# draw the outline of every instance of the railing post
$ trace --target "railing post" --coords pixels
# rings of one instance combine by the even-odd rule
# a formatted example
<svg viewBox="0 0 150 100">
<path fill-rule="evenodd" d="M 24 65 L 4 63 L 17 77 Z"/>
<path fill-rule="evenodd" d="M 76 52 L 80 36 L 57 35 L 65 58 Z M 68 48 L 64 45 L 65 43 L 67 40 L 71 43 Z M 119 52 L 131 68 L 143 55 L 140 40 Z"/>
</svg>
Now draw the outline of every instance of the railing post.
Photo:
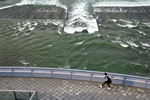
<svg viewBox="0 0 150 100">
<path fill-rule="evenodd" d="M 124 78 L 123 86 L 125 86 L 126 80 L 126 75 Z"/>
<path fill-rule="evenodd" d="M 30 100 L 31 97 L 33 93 L 31 95 L 31 92 L 29 92 L 29 100 Z"/>
<path fill-rule="evenodd" d="M 16 94 L 15 90 L 13 93 L 14 93 L 15 100 L 17 100 Z"/>
<path fill-rule="evenodd" d="M 90 80 L 92 81 L 93 73 L 93 71 L 90 76 Z"/>
<path fill-rule="evenodd" d="M 12 74 L 14 78 L 14 68 L 11 69 L 12 73 Z"/>
<path fill-rule="evenodd" d="M 146 80 L 145 83 L 145 89 L 147 86 L 148 80 Z"/>
<path fill-rule="evenodd" d="M 73 70 L 72 72 L 71 70 L 71 80 L 72 78 Z"/>
<path fill-rule="evenodd" d="M 113 73 L 111 76 L 111 79 L 113 79 L 114 75 Z"/>
<path fill-rule="evenodd" d="M 34 69 L 32 67 L 31 71 L 32 79 L 33 77 L 33 73 Z"/>
<path fill-rule="evenodd" d="M 53 71 L 55 70 L 51 70 L 51 78 L 53 78 Z"/>
<path fill-rule="evenodd" d="M 38 100 L 38 96 L 37 91 L 35 95 L 36 95 L 36 100 Z"/>
</svg>

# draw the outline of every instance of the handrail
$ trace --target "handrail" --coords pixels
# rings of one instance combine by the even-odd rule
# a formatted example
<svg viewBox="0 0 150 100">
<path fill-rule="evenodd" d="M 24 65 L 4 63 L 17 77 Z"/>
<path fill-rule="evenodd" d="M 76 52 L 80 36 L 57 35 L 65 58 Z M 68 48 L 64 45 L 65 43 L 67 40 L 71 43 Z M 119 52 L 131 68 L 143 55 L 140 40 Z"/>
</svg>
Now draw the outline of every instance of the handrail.
<svg viewBox="0 0 150 100">
<path fill-rule="evenodd" d="M 105 72 L 95 71 L 86 70 L 74 69 L 69 69 L 61 68 L 57 68 L 43 67 L 22 67 L 18 66 L 17 68 L 17 66 L 13 67 L 8 66 L 4 67 L 1 67 L 0 65 L 0 69 L 31 69 L 35 70 L 33 69 L 45 70 L 43 69 L 48 70 L 54 70 L 67 71 L 71 71 L 75 72 L 73 71 L 77 72 L 75 71 L 80 72 L 84 72 L 87 73 L 85 72 L 89 73 L 93 73 L 102 74 Z M 150 81 L 150 77 L 146 77 L 140 76 L 131 75 L 116 73 L 108 72 L 109 74 L 110 75 L 123 76 L 137 78 L 145 79 L 149 79 Z"/>
<path fill-rule="evenodd" d="M 13 77 L 18 75 L 18 72 L 21 77 L 38 77 L 40 76 L 36 76 L 37 74 L 40 75 L 42 72 L 43 76 L 41 77 L 57 78 L 74 79 L 85 80 L 98 82 L 100 80 L 99 77 L 96 76 L 99 75 L 100 75 L 101 79 L 102 79 L 103 75 L 104 72 L 93 71 L 85 70 L 71 69 L 57 68 L 41 67 L 11 67 L 9 66 L 3 67 L 4 66 L 0 67 L 0 70 L 2 69 L 8 69 L 11 74 L 12 75 L 9 75 Z M 140 87 L 149 88 L 150 88 L 150 77 L 144 77 L 132 75 L 123 74 L 113 73 L 109 73 L 108 71 L 108 75 L 111 76 L 114 83 L 116 82 L 116 84 L 128 85 L 133 86 L 134 83 L 137 87 L 139 86 L 140 88 L 139 84 L 142 86 Z M 38 73 L 35 72 L 38 70 L 40 72 Z M 3 73 L 5 73 L 5 71 L 2 70 Z M 0 76 L 1 76 L 1 72 L 0 72 Z M 6 71 L 8 75 L 7 70 Z M 36 73 L 36 75 L 34 74 Z M 102 82 L 103 80 L 101 80 Z M 17 75 L 16 74 L 17 72 Z M 23 76 L 24 75 L 26 76 Z"/>
<path fill-rule="evenodd" d="M 36 94 L 36 92 L 34 91 L 29 99 L 30 100 L 34 99 L 33 98 Z"/>
<path fill-rule="evenodd" d="M 14 96 L 16 100 L 16 92 L 31 93 L 33 94 L 29 97 L 29 100 L 32 100 L 35 95 L 37 96 L 36 91 L 30 90 L 0 90 L 0 92 L 11 92 L 15 93 Z M 37 100 L 38 100 L 38 99 L 37 98 Z"/>
<path fill-rule="evenodd" d="M 18 92 L 35 92 L 37 91 L 29 90 L 0 90 L 0 92 L 15 92 L 13 91 Z"/>
</svg>

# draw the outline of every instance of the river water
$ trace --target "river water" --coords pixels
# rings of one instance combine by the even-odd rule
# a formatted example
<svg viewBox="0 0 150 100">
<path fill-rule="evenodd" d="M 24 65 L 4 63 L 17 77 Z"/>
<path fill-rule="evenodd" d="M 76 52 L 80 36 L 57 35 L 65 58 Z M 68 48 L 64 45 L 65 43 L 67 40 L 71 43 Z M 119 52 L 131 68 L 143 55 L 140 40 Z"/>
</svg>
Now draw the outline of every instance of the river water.
<svg viewBox="0 0 150 100">
<path fill-rule="evenodd" d="M 59 0 L 61 1 L 55 0 L 15 0 L 10 1 L 12 2 L 2 3 L 0 2 L 2 9 L 16 5 L 18 6 L 27 4 L 40 5 L 38 4 L 47 5 L 55 4 L 69 10 L 69 16 L 67 25 L 70 25 L 72 29 L 67 31 L 68 33 L 64 34 L 58 33 L 58 26 L 60 25 L 60 21 L 58 20 L 43 19 L 39 20 L 0 20 L 0 66 L 31 66 L 64 68 L 79 69 L 111 72 L 129 74 L 142 76 L 146 76 L 150 77 L 150 20 L 135 20 L 113 19 L 106 19 L 100 20 L 98 24 L 99 32 L 94 31 L 90 32 L 88 30 L 88 24 L 90 13 L 90 9 L 91 5 L 112 5 L 113 0 L 105 0 L 92 0 L 89 2 L 85 2 L 88 0 Z M 117 1 L 117 5 L 123 4 L 118 2 L 124 2 L 128 5 L 145 5 L 150 4 L 148 0 L 146 1 L 135 0 L 131 2 L 130 0 L 126 1 Z M 79 7 L 81 7 L 81 13 L 79 13 Z"/>
</svg>

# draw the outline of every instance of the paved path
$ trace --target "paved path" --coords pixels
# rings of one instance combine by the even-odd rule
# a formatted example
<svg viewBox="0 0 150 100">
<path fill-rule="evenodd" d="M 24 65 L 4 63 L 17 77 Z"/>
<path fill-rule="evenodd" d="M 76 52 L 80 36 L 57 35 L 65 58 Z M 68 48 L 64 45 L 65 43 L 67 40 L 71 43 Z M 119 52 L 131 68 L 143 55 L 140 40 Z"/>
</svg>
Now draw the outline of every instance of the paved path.
<svg viewBox="0 0 150 100">
<path fill-rule="evenodd" d="M 37 91 L 39 100 L 150 100 L 150 89 L 137 88 L 133 87 L 129 87 L 125 86 L 125 87 L 117 85 L 113 85 L 112 89 L 108 91 L 106 87 L 101 89 L 100 87 L 99 89 L 98 83 L 94 82 L 83 81 L 71 80 L 58 79 L 34 78 L 14 78 L 4 77 L 0 77 L 0 90 L 33 90 Z"/>
</svg>

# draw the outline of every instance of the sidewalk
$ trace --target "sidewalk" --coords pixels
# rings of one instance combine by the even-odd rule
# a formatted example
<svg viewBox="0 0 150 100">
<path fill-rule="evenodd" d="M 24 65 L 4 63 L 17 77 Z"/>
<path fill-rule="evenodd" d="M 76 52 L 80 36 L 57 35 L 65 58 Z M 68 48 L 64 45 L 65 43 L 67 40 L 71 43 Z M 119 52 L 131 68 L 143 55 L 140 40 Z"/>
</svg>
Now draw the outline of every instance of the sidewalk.
<svg viewBox="0 0 150 100">
<path fill-rule="evenodd" d="M 0 77 L 0 90 L 33 90 L 37 91 L 39 100 L 150 100 L 150 89 L 146 89 L 133 87 L 114 85 L 113 85 L 111 90 L 107 90 L 107 88 L 106 87 L 101 89 L 100 87 L 99 89 L 98 83 L 94 82 L 82 81 L 72 80 L 58 79 L 40 78 L 16 78 L 4 77 Z"/>
</svg>

